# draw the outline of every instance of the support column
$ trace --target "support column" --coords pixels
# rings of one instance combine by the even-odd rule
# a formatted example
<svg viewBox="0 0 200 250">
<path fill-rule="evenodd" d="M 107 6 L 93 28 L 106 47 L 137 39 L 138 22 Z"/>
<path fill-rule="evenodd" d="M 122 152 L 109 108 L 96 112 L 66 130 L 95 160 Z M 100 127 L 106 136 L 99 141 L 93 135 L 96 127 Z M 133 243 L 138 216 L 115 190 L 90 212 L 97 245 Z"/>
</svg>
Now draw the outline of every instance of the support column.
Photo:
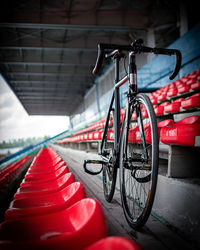
<svg viewBox="0 0 200 250">
<path fill-rule="evenodd" d="M 99 85 L 98 81 L 95 81 L 95 84 L 96 96 L 97 110 L 99 115 L 101 115 L 100 105 L 99 94 L 99 87 L 98 89 Z"/>
<path fill-rule="evenodd" d="M 184 1 L 180 1 L 180 36 L 183 36 L 188 30 L 188 25 L 187 10 L 186 5 Z"/>
<path fill-rule="evenodd" d="M 169 148 L 168 163 L 168 171 L 167 175 L 168 177 L 179 178 L 192 178 L 196 177 L 196 178 L 200 177 L 200 172 L 199 163 L 200 159 L 199 152 L 199 148 L 195 147 L 188 147 L 171 145 Z"/>
<path fill-rule="evenodd" d="M 69 117 L 70 128 L 73 129 L 73 127 L 72 116 Z"/>
<path fill-rule="evenodd" d="M 147 32 L 147 46 L 150 47 L 156 47 L 155 36 L 154 30 L 153 28 L 149 28 Z M 148 61 L 152 60 L 155 56 L 154 54 L 148 53 L 147 56 L 147 61 Z"/>
</svg>

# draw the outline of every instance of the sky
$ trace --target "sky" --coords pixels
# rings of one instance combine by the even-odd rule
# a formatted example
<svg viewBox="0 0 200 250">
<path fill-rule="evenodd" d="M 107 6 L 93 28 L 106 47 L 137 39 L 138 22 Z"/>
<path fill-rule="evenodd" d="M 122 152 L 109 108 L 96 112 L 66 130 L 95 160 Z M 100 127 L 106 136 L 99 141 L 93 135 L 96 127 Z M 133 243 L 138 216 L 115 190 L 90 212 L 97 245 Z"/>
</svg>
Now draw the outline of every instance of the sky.
<svg viewBox="0 0 200 250">
<path fill-rule="evenodd" d="M 7 141 L 11 139 L 25 138 L 32 137 L 42 137 L 45 135 L 54 136 L 68 129 L 69 125 L 69 117 L 65 116 L 29 116 L 13 92 L 0 74 L 0 143 L 4 140 Z"/>
</svg>

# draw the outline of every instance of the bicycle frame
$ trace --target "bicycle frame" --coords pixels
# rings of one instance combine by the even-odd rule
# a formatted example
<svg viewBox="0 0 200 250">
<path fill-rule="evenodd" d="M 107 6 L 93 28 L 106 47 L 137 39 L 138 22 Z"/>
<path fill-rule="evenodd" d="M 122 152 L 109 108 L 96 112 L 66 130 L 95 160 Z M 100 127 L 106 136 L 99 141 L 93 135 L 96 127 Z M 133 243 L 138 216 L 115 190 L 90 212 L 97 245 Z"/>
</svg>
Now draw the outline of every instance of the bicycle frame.
<svg viewBox="0 0 200 250">
<path fill-rule="evenodd" d="M 175 78 L 179 71 L 181 66 L 181 53 L 179 50 L 173 49 L 154 48 L 143 46 L 143 39 L 139 39 L 129 45 L 122 45 L 110 44 L 98 43 L 98 53 L 96 63 L 94 68 L 92 72 L 94 76 L 98 73 L 102 65 L 103 59 L 105 52 L 112 50 L 113 51 L 106 55 L 106 57 L 113 57 L 115 60 L 115 85 L 109 109 L 109 114 L 110 114 L 114 99 L 115 99 L 114 129 L 115 133 L 114 144 L 114 159 L 113 163 L 115 163 L 119 158 L 120 143 L 121 139 L 120 132 L 120 100 L 119 89 L 127 80 L 129 84 L 128 89 L 128 103 L 126 115 L 130 116 L 130 113 L 134 111 L 129 109 L 132 104 L 135 110 L 136 109 L 138 124 L 139 122 L 139 129 L 142 136 L 142 143 L 145 150 L 144 154 L 146 159 L 148 158 L 148 154 L 146 148 L 144 129 L 142 125 L 142 116 L 140 108 L 137 107 L 137 103 L 135 101 L 135 97 L 138 93 L 137 82 L 137 70 L 135 62 L 135 55 L 139 53 L 150 53 L 166 55 L 170 56 L 175 54 L 176 58 L 176 62 L 175 67 L 172 73 L 169 78 L 171 80 Z M 129 70 L 128 75 L 123 78 L 124 79 L 119 80 L 119 61 L 124 55 L 122 51 L 129 51 Z M 108 127 L 109 121 L 109 115 L 108 116 L 106 122 L 102 141 L 105 141 L 106 137 L 106 131 Z M 93 162 L 89 160 L 85 160 L 83 166 L 86 173 L 92 174 L 96 174 L 86 169 L 86 164 Z M 98 161 L 99 164 L 103 164 L 107 162 L 106 157 L 103 156 L 103 144 L 101 144 L 101 156 L 106 159 L 102 161 Z M 129 124 L 129 116 L 127 120 Z M 123 122 L 124 124 L 125 118 Z"/>
<path fill-rule="evenodd" d="M 143 40 L 139 39 L 129 45 L 104 44 L 102 43 L 98 44 L 98 53 L 95 67 L 92 72 L 95 76 L 101 68 L 104 56 L 113 58 L 115 62 L 115 84 L 108 112 L 102 140 L 101 144 L 100 153 L 102 160 L 85 160 L 83 165 L 85 172 L 93 175 L 98 174 L 102 171 L 103 179 L 103 186 L 104 196 L 108 203 L 112 201 L 115 189 L 118 172 L 117 170 L 120 166 L 120 191 L 123 210 L 127 221 L 132 228 L 137 229 L 141 227 L 146 223 L 151 211 L 155 194 L 158 172 L 158 161 L 159 155 L 157 125 L 156 118 L 151 101 L 144 93 L 138 93 L 137 80 L 137 69 L 135 61 L 136 54 L 143 53 L 150 53 L 176 56 L 176 64 L 174 70 L 169 77 L 171 81 L 178 73 L 181 65 L 181 54 L 179 50 L 175 50 L 158 48 L 152 48 L 143 46 Z M 128 93 L 126 97 L 127 104 L 122 125 L 120 119 L 120 87 L 126 83 L 128 80 Z M 123 79 L 119 80 L 119 63 L 122 57 L 124 57 L 123 51 L 127 51 L 129 54 L 128 74 Z M 114 144 L 111 140 L 109 127 L 111 114 L 114 110 L 114 118 L 112 130 L 114 128 Z M 91 163 L 102 164 L 101 171 L 94 172 L 87 168 L 86 165 Z M 144 130 L 150 126 L 151 131 Z M 141 209 L 135 208 L 135 203 Z M 146 109 L 145 116 L 143 114 L 144 109 Z M 133 188 L 137 189 L 134 192 Z M 139 194 L 137 191 L 139 187 Z"/>
<path fill-rule="evenodd" d="M 115 103 L 114 118 L 115 116 L 114 123 L 114 137 L 115 135 L 114 142 L 114 157 L 115 155 L 114 163 L 118 162 L 119 156 L 121 136 L 120 135 L 120 92 L 119 88 L 125 84 L 128 80 L 128 98 L 132 99 L 138 92 L 137 83 L 137 70 L 135 60 L 135 55 L 132 51 L 129 54 L 129 68 L 128 75 L 126 75 L 123 79 L 119 80 L 119 63 L 122 56 L 121 56 L 119 52 L 114 58 L 115 62 L 115 84 L 114 89 L 109 108 L 109 112 L 112 107 L 115 99 Z M 106 120 L 105 129 L 103 135 L 102 141 L 104 141 L 106 135 L 105 132 L 107 127 L 109 123 L 110 116 L 108 115 Z M 103 146 L 102 144 L 101 147 L 101 156 L 102 154 Z M 130 113 L 129 109 L 130 109 L 128 104 L 128 114 Z"/>
</svg>

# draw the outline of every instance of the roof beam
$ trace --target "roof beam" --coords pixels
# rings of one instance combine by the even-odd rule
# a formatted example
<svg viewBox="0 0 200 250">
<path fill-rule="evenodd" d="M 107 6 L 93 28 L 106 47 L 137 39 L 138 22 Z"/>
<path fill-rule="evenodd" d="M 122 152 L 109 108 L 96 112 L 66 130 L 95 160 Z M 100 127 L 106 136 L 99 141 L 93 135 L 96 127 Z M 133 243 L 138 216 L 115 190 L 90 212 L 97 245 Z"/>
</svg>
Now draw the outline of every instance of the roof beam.
<svg viewBox="0 0 200 250">
<path fill-rule="evenodd" d="M 64 30 L 81 30 L 86 31 L 99 31 L 97 30 L 106 31 L 114 31 L 127 32 L 135 30 L 141 30 L 146 31 L 146 29 L 144 28 L 135 27 L 131 26 L 112 26 L 92 25 L 79 25 L 59 24 L 51 24 L 33 23 L 0 23 L 0 27 L 3 28 L 14 28 L 33 29 L 38 29 L 59 30 L 57 29 Z"/>
<path fill-rule="evenodd" d="M 34 86 L 15 86 L 14 89 L 16 92 L 23 92 L 23 93 L 27 92 L 31 92 L 34 91 L 32 92 L 42 91 L 46 93 L 53 92 L 51 91 L 56 91 L 56 93 L 63 92 L 67 92 L 72 93 L 73 90 L 68 90 L 65 85 L 65 88 L 64 86 L 60 87 L 56 86 L 36 86 L 32 85 Z M 80 94 L 82 93 L 78 90 L 80 89 L 75 89 L 74 92 L 78 94 Z"/>
<path fill-rule="evenodd" d="M 96 52 L 97 50 L 97 48 L 71 48 L 55 47 L 29 47 L 23 46 L 25 47 L 21 46 L 20 47 L 18 46 L 2 46 L 1 45 L 0 50 L 22 50 L 20 49 L 27 50 L 40 50 L 57 51 L 62 51 L 62 50 L 66 52 L 75 52 L 79 51 L 90 52 Z"/>
<path fill-rule="evenodd" d="M 48 104 L 52 105 L 50 104 L 61 104 L 63 108 L 67 109 L 63 104 L 67 105 L 67 107 L 75 105 L 73 104 L 72 104 L 71 100 L 65 98 L 65 99 L 54 100 L 52 101 L 53 100 L 44 99 L 40 98 L 42 99 L 25 99 L 23 102 L 24 105 L 28 105 L 32 104 L 33 105 L 46 104 L 50 105 Z"/>
<path fill-rule="evenodd" d="M 16 93 L 18 93 L 18 95 L 30 94 L 36 95 L 34 94 L 42 95 L 46 95 L 51 94 L 58 95 L 62 94 L 62 95 L 66 94 L 70 96 L 71 95 L 82 95 L 82 92 L 81 94 L 80 89 L 78 90 L 63 88 L 55 86 L 56 87 L 50 87 L 44 88 L 43 86 L 39 87 L 33 87 L 35 86 L 27 87 L 22 87 L 18 86 L 14 88 Z"/>
<path fill-rule="evenodd" d="M 46 100 L 40 99 L 26 99 L 23 101 L 23 105 L 34 105 L 37 106 L 35 105 L 45 104 L 43 105 L 47 104 L 49 105 L 50 104 L 61 104 L 63 108 L 63 104 L 66 104 L 69 108 L 69 106 L 73 106 L 75 104 L 72 104 L 71 100 L 64 98 L 66 99 L 54 100 L 53 99 L 53 103 L 52 102 L 52 100 L 44 99 Z M 65 106 L 64 108 L 66 109 Z"/>
<path fill-rule="evenodd" d="M 38 98 L 45 98 L 49 99 L 54 98 L 54 97 L 64 99 L 62 98 L 67 98 L 71 100 L 72 102 L 72 98 L 82 98 L 82 95 L 80 93 L 72 92 L 61 91 L 57 92 L 56 90 L 52 91 L 42 91 L 44 92 L 38 91 L 34 91 L 30 89 L 30 90 L 24 92 L 24 91 L 19 90 L 15 90 L 16 93 L 19 98 L 26 96 L 26 97 L 33 98 L 37 97 Z M 56 91 L 56 95 L 55 93 Z"/>
<path fill-rule="evenodd" d="M 70 94 L 70 96 L 66 94 L 62 96 L 46 96 L 40 95 L 42 96 L 35 95 L 34 97 L 31 93 L 30 95 L 28 94 L 26 95 L 17 95 L 20 100 L 34 100 L 32 101 L 37 100 L 50 100 L 48 101 L 52 100 L 52 101 L 56 100 L 60 101 L 64 99 L 69 98 L 70 101 L 72 101 L 72 99 L 68 97 L 71 97 L 76 98 L 76 101 L 78 97 L 80 101 L 82 99 L 84 98 L 80 95 Z"/>
<path fill-rule="evenodd" d="M 57 76 L 68 77 L 78 77 L 91 78 L 91 76 L 90 75 L 82 74 L 75 74 L 77 75 L 62 73 L 57 73 L 59 72 L 51 73 L 35 72 L 12 72 L 12 71 L 10 72 L 6 71 L 8 72 L 3 72 L 7 75 L 23 76 L 27 76 L 25 75 L 32 76 L 55 76 L 59 75 Z"/>
<path fill-rule="evenodd" d="M 81 63 L 80 64 L 74 63 L 75 64 L 71 63 L 59 63 L 43 62 L 27 62 L 23 61 L 19 62 L 20 61 L 16 62 L 7 62 L 4 60 L 6 62 L 2 62 L 1 64 L 8 65 L 26 65 L 37 66 L 41 66 L 45 65 L 46 66 L 59 66 L 57 65 L 66 66 L 72 66 L 85 67 L 89 68 L 87 67 L 91 66 L 91 64 Z"/>
<path fill-rule="evenodd" d="M 21 80 L 23 81 L 17 80 L 13 80 L 9 81 L 9 83 L 13 84 L 17 83 L 15 84 L 33 84 L 31 85 L 38 84 L 43 84 L 47 85 L 48 84 L 52 84 L 57 85 L 57 86 L 62 84 L 65 85 L 75 84 L 76 86 L 79 85 L 84 86 L 84 84 L 87 85 L 87 86 L 93 84 L 91 83 L 89 84 L 85 82 L 80 83 L 82 82 L 73 83 L 72 81 L 68 82 L 58 81 L 54 82 L 56 81 L 35 81 L 29 80 L 31 81 L 27 81 Z"/>
</svg>

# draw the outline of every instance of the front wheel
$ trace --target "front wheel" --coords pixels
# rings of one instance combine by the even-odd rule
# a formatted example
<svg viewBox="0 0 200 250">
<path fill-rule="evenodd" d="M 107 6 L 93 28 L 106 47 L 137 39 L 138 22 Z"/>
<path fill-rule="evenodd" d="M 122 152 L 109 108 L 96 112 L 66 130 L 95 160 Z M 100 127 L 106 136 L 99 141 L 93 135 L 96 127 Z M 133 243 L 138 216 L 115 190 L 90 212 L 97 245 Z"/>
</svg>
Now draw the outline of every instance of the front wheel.
<svg viewBox="0 0 200 250">
<path fill-rule="evenodd" d="M 123 128 L 121 141 L 120 154 L 120 188 L 122 205 L 126 219 L 130 226 L 135 229 L 141 228 L 146 222 L 150 214 L 152 207 L 155 195 L 157 182 L 158 170 L 159 149 L 158 142 L 157 124 L 155 114 L 151 103 L 148 97 L 143 94 L 138 94 L 133 102 L 129 105 L 126 117 L 125 124 Z"/>
</svg>

